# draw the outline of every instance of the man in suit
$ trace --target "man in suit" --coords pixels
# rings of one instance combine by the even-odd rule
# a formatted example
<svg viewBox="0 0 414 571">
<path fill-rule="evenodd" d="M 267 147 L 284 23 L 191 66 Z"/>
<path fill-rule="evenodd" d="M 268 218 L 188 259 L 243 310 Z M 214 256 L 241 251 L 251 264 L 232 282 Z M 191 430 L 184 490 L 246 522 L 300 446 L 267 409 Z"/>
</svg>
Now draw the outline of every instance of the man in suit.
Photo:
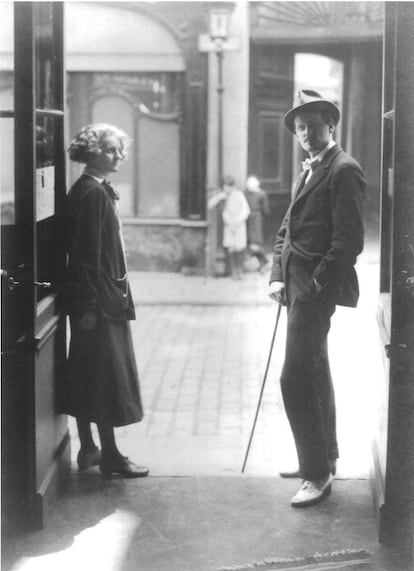
<svg viewBox="0 0 414 571">
<path fill-rule="evenodd" d="M 327 341 L 331 318 L 337 305 L 356 307 L 359 294 L 358 282 L 354 266 L 363 246 L 363 206 L 366 183 L 361 166 L 335 143 L 333 134 L 341 115 L 338 107 L 315 91 L 303 90 L 298 93 L 293 107 L 284 117 L 285 127 L 296 136 L 302 147 L 310 156 L 305 162 L 303 172 L 298 179 L 291 204 L 276 237 L 269 290 L 269 296 L 277 302 L 287 306 L 287 334 L 285 359 L 281 376 L 281 388 L 286 411 L 294 437 L 300 467 L 292 472 L 281 473 L 281 477 L 301 477 L 303 481 L 300 489 L 290 502 L 293 507 L 303 507 L 315 504 L 330 492 L 338 456 L 334 392 L 328 360 Z"/>
</svg>

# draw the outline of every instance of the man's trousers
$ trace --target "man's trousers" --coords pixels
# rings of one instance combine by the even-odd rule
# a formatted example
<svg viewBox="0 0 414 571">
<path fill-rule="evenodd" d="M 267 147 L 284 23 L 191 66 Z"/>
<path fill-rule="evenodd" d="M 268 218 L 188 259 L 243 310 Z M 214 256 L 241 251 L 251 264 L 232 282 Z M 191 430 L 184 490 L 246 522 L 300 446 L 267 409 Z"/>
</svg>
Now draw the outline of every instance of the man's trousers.
<svg viewBox="0 0 414 571">
<path fill-rule="evenodd" d="M 281 377 L 281 388 L 286 411 L 294 437 L 298 455 L 300 475 L 303 479 L 312 480 L 322 479 L 328 475 L 330 470 L 328 460 L 335 460 L 338 456 L 336 433 L 336 419 L 334 391 L 329 364 L 327 346 L 327 338 L 330 327 L 330 321 L 335 309 L 335 305 L 319 297 L 313 283 L 311 267 L 291 256 L 287 265 L 285 283 L 288 311 L 286 348 L 285 359 Z"/>
</svg>

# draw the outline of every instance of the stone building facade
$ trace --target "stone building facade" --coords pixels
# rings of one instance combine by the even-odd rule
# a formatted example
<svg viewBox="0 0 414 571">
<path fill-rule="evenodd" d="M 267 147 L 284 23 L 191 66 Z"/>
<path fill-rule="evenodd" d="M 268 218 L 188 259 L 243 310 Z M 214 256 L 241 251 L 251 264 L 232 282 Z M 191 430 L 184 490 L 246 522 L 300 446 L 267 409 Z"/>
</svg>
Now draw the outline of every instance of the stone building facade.
<svg viewBox="0 0 414 571">
<path fill-rule="evenodd" d="M 120 206 L 130 268 L 144 270 L 192 271 L 215 273 L 215 261 L 220 249 L 217 233 L 210 230 L 219 217 L 210 218 L 206 208 L 207 198 L 218 186 L 218 63 L 214 53 L 200 50 L 200 37 L 208 33 L 208 7 L 215 3 L 190 2 L 65 2 L 65 51 L 67 108 L 66 141 L 83 125 L 97 121 L 112 122 L 125 129 L 133 140 L 129 159 L 113 180 L 121 192 Z M 378 228 L 381 116 L 383 5 L 378 2 L 235 2 L 230 18 L 229 41 L 235 48 L 224 52 L 222 102 L 223 172 L 234 176 L 239 187 L 243 187 L 247 174 L 256 173 L 269 196 L 271 212 L 264 225 L 268 250 L 289 202 L 292 183 L 298 172 L 302 151 L 283 127 L 280 119 L 292 103 L 294 91 L 299 88 L 315 88 L 341 105 L 344 114 L 337 133 L 337 141 L 361 162 L 368 177 L 367 229 L 375 234 Z M 8 101 L 13 65 L 5 29 L 0 46 L 2 69 L 1 100 Z M 80 174 L 77 166 L 67 162 L 67 186 Z"/>
<path fill-rule="evenodd" d="M 130 158 L 116 181 L 123 197 L 121 207 L 130 267 L 134 269 L 179 271 L 187 268 L 215 273 L 214 257 L 221 248 L 207 226 L 206 198 L 217 186 L 218 104 L 216 56 L 200 50 L 200 36 L 208 32 L 208 3 L 196 2 L 125 3 L 68 3 L 66 7 L 67 85 L 69 116 L 68 132 L 74 133 L 81 125 L 91 121 L 103 120 L 119 124 L 131 134 L 133 141 Z M 289 202 L 292 182 L 297 174 L 301 151 L 281 124 L 281 117 L 292 102 L 294 90 L 300 87 L 313 87 L 337 101 L 343 110 L 343 119 L 337 134 L 338 142 L 362 163 L 368 177 L 367 222 L 375 233 L 378 217 L 381 105 L 382 3 L 362 2 L 327 3 L 321 2 L 236 2 L 230 18 L 229 39 L 236 47 L 225 52 L 223 62 L 223 171 L 234 176 L 241 189 L 248 172 L 257 174 L 269 196 L 272 211 L 266 221 L 266 238 L 268 249 Z M 86 32 L 85 22 L 97 22 L 94 33 Z M 77 175 L 69 165 L 69 182 Z"/>
</svg>

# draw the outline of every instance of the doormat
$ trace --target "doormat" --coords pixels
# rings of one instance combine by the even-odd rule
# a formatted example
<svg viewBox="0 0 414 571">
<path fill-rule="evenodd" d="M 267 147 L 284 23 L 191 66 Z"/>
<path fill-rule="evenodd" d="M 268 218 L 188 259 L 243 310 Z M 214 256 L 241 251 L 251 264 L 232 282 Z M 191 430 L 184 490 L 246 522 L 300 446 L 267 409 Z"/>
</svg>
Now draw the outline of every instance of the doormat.
<svg viewBox="0 0 414 571">
<path fill-rule="evenodd" d="M 296 558 L 281 558 L 267 559 L 261 562 L 255 562 L 250 564 L 227 567 L 222 567 L 216 571 L 277 571 L 281 570 L 286 571 L 335 571 L 344 571 L 375 570 L 371 560 L 372 554 L 364 550 L 343 550 L 325 554 L 316 553 L 312 556 Z"/>
</svg>

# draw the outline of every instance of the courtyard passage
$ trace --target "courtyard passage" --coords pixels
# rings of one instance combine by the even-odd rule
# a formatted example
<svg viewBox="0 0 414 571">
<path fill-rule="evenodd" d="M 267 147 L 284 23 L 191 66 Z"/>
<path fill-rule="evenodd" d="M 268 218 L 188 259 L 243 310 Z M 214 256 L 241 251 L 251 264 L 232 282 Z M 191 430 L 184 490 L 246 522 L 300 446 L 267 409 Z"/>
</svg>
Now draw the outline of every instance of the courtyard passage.
<svg viewBox="0 0 414 571">
<path fill-rule="evenodd" d="M 149 466 L 153 475 L 240 475 L 261 388 L 278 307 L 267 298 L 267 276 L 248 272 L 242 282 L 235 282 L 228 278 L 218 279 L 167 273 L 132 272 L 131 281 L 137 312 L 137 321 L 131 322 L 146 418 L 141 423 L 116 429 L 120 447 L 131 459 Z M 368 253 L 359 263 L 358 272 L 361 283 L 361 300 L 358 309 L 338 308 L 333 318 L 329 342 L 332 372 L 336 391 L 340 453 L 338 477 L 368 477 L 372 418 L 375 413 L 375 391 L 383 372 L 375 320 L 377 263 Z M 296 458 L 293 441 L 285 414 L 279 384 L 285 342 L 286 312 L 283 308 L 261 407 L 245 474 L 258 475 L 277 475 L 280 468 L 295 466 Z M 70 424 L 73 437 L 73 459 L 77 452 L 76 432 Z"/>
</svg>

